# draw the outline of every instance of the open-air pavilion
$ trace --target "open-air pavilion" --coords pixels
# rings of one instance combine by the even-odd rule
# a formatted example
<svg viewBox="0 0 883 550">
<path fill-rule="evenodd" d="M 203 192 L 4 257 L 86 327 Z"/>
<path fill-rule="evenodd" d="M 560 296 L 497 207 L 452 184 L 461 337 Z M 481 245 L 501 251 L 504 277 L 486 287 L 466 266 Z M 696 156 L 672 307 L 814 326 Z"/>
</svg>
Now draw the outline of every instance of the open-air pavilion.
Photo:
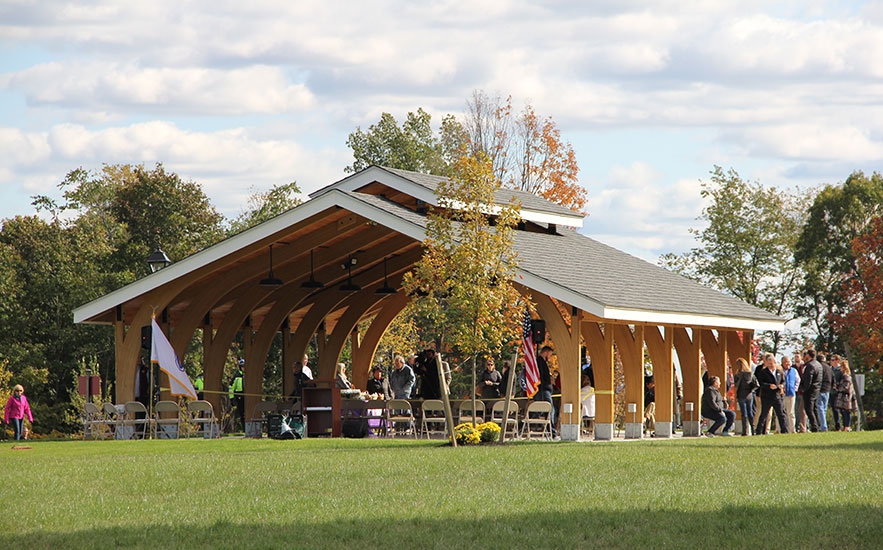
<svg viewBox="0 0 883 550">
<path fill-rule="evenodd" d="M 292 368 L 315 336 L 319 354 L 314 377 L 330 379 L 345 343 L 351 343 L 353 383 L 364 390 L 373 355 L 386 328 L 411 298 L 401 291 L 392 292 L 422 254 L 429 205 L 437 205 L 435 187 L 443 178 L 373 166 L 312 193 L 309 200 L 289 211 L 78 308 L 74 312 L 74 322 L 114 325 L 117 401 L 134 399 L 135 374 L 141 351 L 141 328 L 149 325 L 154 314 L 180 357 L 198 329 L 203 329 L 205 397 L 220 407 L 223 369 L 231 344 L 240 332 L 244 343 L 246 410 L 251 411 L 260 399 L 263 368 L 272 340 L 281 332 L 283 347 L 283 388 L 286 395 L 293 389 Z M 673 395 L 675 352 L 683 374 L 684 404 L 696 411 L 684 421 L 684 435 L 699 435 L 702 356 L 711 375 L 725 376 L 728 357 L 748 357 L 755 331 L 783 329 L 783 321 L 774 315 L 610 247 L 579 233 L 583 217 L 531 194 L 502 189 L 496 202 L 520 201 L 522 221 L 514 241 L 520 260 L 515 282 L 534 301 L 558 356 L 562 409 L 580 410 L 581 345 L 592 356 L 596 393 L 595 439 L 612 439 L 614 432 L 614 345 L 620 354 L 625 378 L 625 399 L 639 413 L 625 417 L 626 437 L 641 437 L 645 346 L 653 366 L 657 396 Z M 657 398 L 657 434 L 670 434 L 675 411 Z M 579 423 L 578 417 L 562 416 L 562 423 Z M 362 321 L 369 321 L 366 331 L 357 330 Z"/>
</svg>

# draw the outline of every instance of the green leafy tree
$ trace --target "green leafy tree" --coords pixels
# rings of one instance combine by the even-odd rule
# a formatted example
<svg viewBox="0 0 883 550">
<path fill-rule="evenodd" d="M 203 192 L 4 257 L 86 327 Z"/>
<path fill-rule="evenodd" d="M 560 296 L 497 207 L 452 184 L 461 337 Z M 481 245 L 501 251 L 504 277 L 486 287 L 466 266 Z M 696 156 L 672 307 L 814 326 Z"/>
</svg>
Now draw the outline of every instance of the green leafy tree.
<svg viewBox="0 0 883 550">
<path fill-rule="evenodd" d="M 370 126 L 366 133 L 359 128 L 348 136 L 347 145 L 352 150 L 355 161 L 352 165 L 345 168 L 345 172 L 356 172 L 372 165 L 381 165 L 387 167 L 438 175 L 448 175 L 450 154 L 446 155 L 445 146 L 457 147 L 456 139 L 451 135 L 445 135 L 445 141 L 435 137 L 431 123 L 431 115 L 421 108 L 415 113 L 410 111 L 400 128 L 394 116 L 388 113 L 383 113 L 379 122 Z M 447 118 L 446 132 L 452 133 L 458 131 Z"/>
<path fill-rule="evenodd" d="M 798 309 L 800 316 L 808 319 L 818 335 L 816 346 L 820 349 L 843 352 L 843 341 L 830 322 L 831 317 L 846 307 L 843 301 L 843 284 L 856 270 L 856 262 L 853 250 L 853 241 L 872 227 L 871 220 L 883 214 L 883 176 L 876 172 L 870 177 L 858 171 L 851 174 L 842 184 L 825 186 L 817 195 L 810 208 L 796 245 L 795 260 L 805 273 L 805 280 L 799 288 L 800 303 Z"/>
<path fill-rule="evenodd" d="M 62 201 L 43 196 L 34 197 L 34 204 L 52 215 L 48 222 L 36 216 L 4 219 L 0 236 L 0 287 L 5 292 L 0 311 L 0 361 L 7 360 L 17 380 L 25 384 L 34 404 L 40 432 L 77 430 L 77 412 L 72 410 L 77 377 L 88 357 L 89 366 L 107 382 L 114 377 L 114 339 L 111 327 L 74 326 L 71 316 L 72 309 L 116 289 L 149 271 L 144 259 L 159 245 L 174 259 L 179 259 L 223 238 L 222 221 L 197 183 L 184 181 L 158 164 L 152 171 L 140 166 L 121 165 L 105 166 L 97 173 L 74 169 L 60 185 Z"/>
<path fill-rule="evenodd" d="M 345 171 L 354 173 L 373 164 L 435 175 L 450 176 L 462 154 L 470 154 L 478 160 L 489 159 L 493 173 L 506 187 L 529 192 L 576 211 L 583 211 L 587 202 L 586 191 L 578 182 L 579 167 L 572 146 L 561 139 L 560 132 L 552 118 L 541 119 L 529 103 L 518 115 L 513 114 L 511 98 L 491 97 L 482 91 L 475 91 L 467 103 L 467 109 L 462 121 L 449 114 L 444 116 L 437 137 L 433 132 L 430 115 L 421 108 L 416 113 L 410 112 L 400 128 L 392 114 L 383 113 L 380 120 L 366 131 L 359 129 L 350 134 L 347 141 L 355 160 Z"/>
<path fill-rule="evenodd" d="M 71 310 L 107 291 L 109 278 L 102 271 L 109 254 L 99 226 L 70 224 L 57 219 L 48 222 L 35 216 L 4 219 L 0 240 L 0 260 L 3 264 L 3 284 L 14 290 L 14 294 L 5 295 L 0 315 L 0 361 L 7 360 L 16 380 L 27 387 L 41 431 L 56 428 L 63 431 L 77 429 L 70 422 L 69 408 L 81 357 L 98 356 L 108 364 L 112 361 L 113 332 L 105 327 L 99 329 L 73 326 Z"/>
<path fill-rule="evenodd" d="M 269 220 L 297 206 L 303 202 L 296 196 L 301 192 L 296 182 L 292 182 L 284 185 L 273 186 L 270 190 L 262 192 L 252 188 L 248 202 L 248 209 L 230 223 L 228 234 L 232 235 Z"/>
<path fill-rule="evenodd" d="M 801 271 L 794 265 L 793 252 L 803 217 L 805 197 L 743 180 L 735 170 L 726 171 L 715 165 L 709 182 L 702 182 L 701 196 L 709 202 L 698 219 L 706 223 L 705 228 L 689 230 L 699 242 L 698 246 L 681 255 L 668 254 L 661 257 L 660 263 L 667 268 L 736 297 L 748 303 L 787 318 L 795 317 L 793 298 L 801 280 Z M 767 349 L 777 353 L 782 334 L 772 334 L 766 344 Z"/>
</svg>

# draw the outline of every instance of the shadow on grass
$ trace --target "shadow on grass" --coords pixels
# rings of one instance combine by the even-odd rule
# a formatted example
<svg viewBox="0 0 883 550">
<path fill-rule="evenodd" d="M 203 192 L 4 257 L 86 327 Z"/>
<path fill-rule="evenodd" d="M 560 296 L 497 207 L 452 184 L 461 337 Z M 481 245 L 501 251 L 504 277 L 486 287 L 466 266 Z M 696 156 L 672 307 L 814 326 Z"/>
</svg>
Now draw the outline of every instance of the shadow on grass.
<svg viewBox="0 0 883 550">
<path fill-rule="evenodd" d="M 685 444 L 708 445 L 717 448 L 769 448 L 783 451 L 792 449 L 817 453 L 823 453 L 827 451 L 842 451 L 846 450 L 864 452 L 883 452 L 883 441 L 857 441 L 848 439 L 819 441 L 814 441 L 812 435 L 802 435 L 798 434 L 786 435 L 773 434 L 766 436 L 755 436 L 747 438 L 738 437 L 732 438 L 716 438 L 712 441 L 702 438 L 681 439 Z M 801 438 L 801 441 L 793 438 Z"/>
<path fill-rule="evenodd" d="M 214 521 L 209 518 L 191 518 L 185 523 L 166 518 L 144 527 L 85 528 L 71 533 L 37 532 L 19 535 L 1 534 L 0 543 L 7 548 L 75 548 L 98 547 L 201 548 L 336 548 L 361 549 L 384 548 L 635 548 L 659 547 L 694 548 L 852 548 L 879 547 L 879 534 L 883 528 L 883 517 L 877 507 L 861 506 L 768 508 L 760 505 L 748 508 L 725 507 L 714 511 L 670 511 L 630 509 L 620 512 L 594 510 L 587 504 L 585 510 L 577 512 L 532 514 L 512 513 L 500 516 L 489 512 L 483 517 L 461 517 L 447 521 L 437 518 L 416 518 L 403 511 L 397 514 L 379 510 L 373 520 L 347 519 L 308 524 L 286 516 L 285 507 L 280 505 L 279 516 L 260 524 L 244 518 L 242 523 Z M 359 499 L 354 497 L 352 506 L 358 506 Z"/>
</svg>

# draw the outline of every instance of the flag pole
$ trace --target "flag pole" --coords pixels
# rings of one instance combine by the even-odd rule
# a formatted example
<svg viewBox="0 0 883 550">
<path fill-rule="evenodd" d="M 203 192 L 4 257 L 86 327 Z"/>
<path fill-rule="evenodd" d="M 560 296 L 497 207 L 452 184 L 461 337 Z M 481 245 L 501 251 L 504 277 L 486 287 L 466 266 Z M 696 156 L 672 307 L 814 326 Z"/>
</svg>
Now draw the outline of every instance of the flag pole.
<svg viewBox="0 0 883 550">
<path fill-rule="evenodd" d="M 154 384 L 155 378 L 153 358 L 152 354 L 154 336 L 153 333 L 153 323 L 155 320 L 155 314 L 156 308 L 154 305 L 151 320 L 151 346 L 149 362 L 150 392 L 148 398 L 148 413 L 147 424 L 149 425 L 153 417 L 154 392 L 155 392 Z M 150 430 L 150 439 L 153 439 L 153 430 Z"/>
<path fill-rule="evenodd" d="M 505 437 L 508 424 L 508 414 L 510 405 L 512 398 L 512 390 L 516 371 L 518 352 L 518 346 L 516 346 L 514 351 L 512 360 L 509 371 L 509 378 L 508 376 L 503 414 L 503 423 L 500 443 L 505 442 Z M 515 430 L 516 436 L 518 431 L 517 416 L 516 416 L 516 421 Z"/>
</svg>

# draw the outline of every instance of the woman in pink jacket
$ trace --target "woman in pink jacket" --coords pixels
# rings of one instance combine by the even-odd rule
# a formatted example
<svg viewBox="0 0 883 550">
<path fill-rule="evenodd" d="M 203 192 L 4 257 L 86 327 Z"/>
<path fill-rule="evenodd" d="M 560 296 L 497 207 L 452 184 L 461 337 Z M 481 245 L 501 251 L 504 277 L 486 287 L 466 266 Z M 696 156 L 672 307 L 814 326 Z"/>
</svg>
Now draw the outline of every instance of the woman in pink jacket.
<svg viewBox="0 0 883 550">
<path fill-rule="evenodd" d="M 20 384 L 13 387 L 13 394 L 6 403 L 4 419 L 5 423 L 13 425 L 15 436 L 15 440 L 21 440 L 23 432 L 23 422 L 25 415 L 33 424 L 33 418 L 31 410 L 26 397 L 23 392 L 23 388 Z"/>
</svg>

